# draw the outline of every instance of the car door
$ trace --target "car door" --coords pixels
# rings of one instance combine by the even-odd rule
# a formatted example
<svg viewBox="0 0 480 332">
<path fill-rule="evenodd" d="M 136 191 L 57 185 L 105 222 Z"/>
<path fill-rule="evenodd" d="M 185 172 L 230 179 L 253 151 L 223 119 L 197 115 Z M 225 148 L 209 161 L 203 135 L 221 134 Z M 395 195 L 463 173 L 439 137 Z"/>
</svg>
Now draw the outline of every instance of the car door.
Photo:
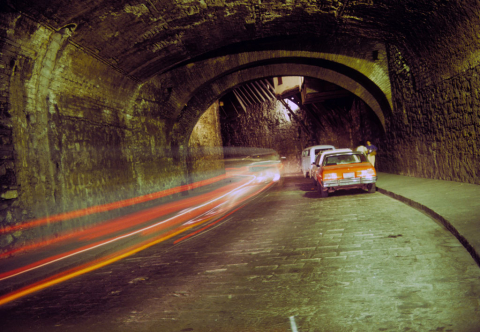
<svg viewBox="0 0 480 332">
<path fill-rule="evenodd" d="M 321 157 L 321 153 L 317 155 L 314 162 L 312 166 L 312 172 L 311 170 L 312 175 L 311 177 L 316 185 L 318 183 L 317 178 L 317 171 L 319 167 L 318 168 L 318 164 L 319 162 Z"/>
</svg>

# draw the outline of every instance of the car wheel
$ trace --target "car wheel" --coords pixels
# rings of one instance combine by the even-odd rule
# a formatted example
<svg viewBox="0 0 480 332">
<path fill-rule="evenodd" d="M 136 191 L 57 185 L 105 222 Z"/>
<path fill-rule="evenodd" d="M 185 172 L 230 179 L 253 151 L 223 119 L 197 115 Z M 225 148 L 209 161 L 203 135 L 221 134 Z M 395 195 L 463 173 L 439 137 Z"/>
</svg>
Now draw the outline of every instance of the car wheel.
<svg viewBox="0 0 480 332">
<path fill-rule="evenodd" d="M 376 191 L 376 184 L 374 183 L 370 184 L 368 184 L 367 189 L 368 187 L 368 192 L 371 193 L 375 193 Z"/>
<path fill-rule="evenodd" d="M 322 185 L 318 184 L 317 187 L 317 189 L 320 194 L 322 198 L 328 197 L 328 191 L 324 189 Z"/>
</svg>

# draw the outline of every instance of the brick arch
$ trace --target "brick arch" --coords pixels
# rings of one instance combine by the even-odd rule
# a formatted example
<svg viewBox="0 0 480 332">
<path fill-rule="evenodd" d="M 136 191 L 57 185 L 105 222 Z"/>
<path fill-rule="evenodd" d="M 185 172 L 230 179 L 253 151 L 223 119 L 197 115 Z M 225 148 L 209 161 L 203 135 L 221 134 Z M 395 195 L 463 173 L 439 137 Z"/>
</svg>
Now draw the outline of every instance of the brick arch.
<svg viewBox="0 0 480 332">
<path fill-rule="evenodd" d="M 291 61 L 286 61 L 282 63 L 265 64 L 261 62 L 254 63 L 250 66 L 237 71 L 225 74 L 205 84 L 194 93 L 192 97 L 181 111 L 173 128 L 172 143 L 177 146 L 185 146 L 193 128 L 200 117 L 211 104 L 232 89 L 249 81 L 275 76 L 306 76 L 321 79 L 336 84 L 345 89 L 351 92 L 360 98 L 375 112 L 385 132 L 385 116 L 391 114 L 391 109 L 385 96 L 378 87 L 375 90 L 375 84 L 369 80 L 360 73 L 356 72 L 356 77 L 351 73 L 347 73 L 313 64 L 308 64 Z"/>
<path fill-rule="evenodd" d="M 382 101 L 382 109 L 388 113 L 392 108 L 392 97 L 386 52 L 381 46 L 370 45 L 370 49 L 379 49 L 378 60 L 372 60 L 365 49 L 355 49 L 353 45 L 350 49 L 335 49 L 333 53 L 328 53 L 311 51 L 285 50 L 255 51 L 218 56 L 189 63 L 185 63 L 162 76 L 167 85 L 172 86 L 172 92 L 169 99 L 165 101 L 167 108 L 171 109 L 174 117 L 179 116 L 182 109 L 204 85 L 207 85 L 224 76 L 242 70 L 272 64 L 285 64 L 294 65 L 305 64 L 330 69 L 355 80 L 375 94 L 377 100 Z"/>
</svg>

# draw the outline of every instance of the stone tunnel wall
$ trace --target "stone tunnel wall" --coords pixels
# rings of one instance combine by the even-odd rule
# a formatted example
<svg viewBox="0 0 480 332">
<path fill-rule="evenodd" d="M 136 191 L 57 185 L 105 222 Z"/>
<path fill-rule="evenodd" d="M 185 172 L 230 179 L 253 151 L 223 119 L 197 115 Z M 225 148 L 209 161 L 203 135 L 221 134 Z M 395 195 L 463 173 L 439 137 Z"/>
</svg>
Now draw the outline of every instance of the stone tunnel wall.
<svg viewBox="0 0 480 332">
<path fill-rule="evenodd" d="M 0 30 L 0 131 L 0 227 L 14 226 L 27 221 L 152 193 L 177 186 L 199 178 L 195 175 L 189 179 L 187 175 L 187 160 L 182 151 L 175 151 L 170 145 L 170 130 L 174 122 L 158 99 L 163 89 L 155 79 L 141 85 L 95 57 L 95 53 L 68 42 L 68 31 L 56 32 L 22 17 L 12 19 L 1 15 L 2 19 Z M 101 216 L 93 215 L 49 224 L 43 227 L 1 235 L 0 251 L 19 246 L 31 239 L 40 239 L 58 235 L 71 228 L 84 226 L 114 215 L 120 211 Z M 217 163 L 211 155 L 204 163 L 198 154 L 193 165 L 203 168 L 202 178 L 224 173 L 223 163 Z M 203 126 L 205 131 L 216 130 L 208 122 Z M 194 145 L 199 150 L 203 142 L 199 141 Z M 209 173 L 204 170 L 214 167 Z"/>
<path fill-rule="evenodd" d="M 217 101 L 202 115 L 193 130 L 188 143 L 188 152 L 187 163 L 189 182 L 195 182 L 207 179 L 219 175 L 224 172 L 223 147 L 219 114 L 219 103 Z"/>
<path fill-rule="evenodd" d="M 282 156 L 286 157 L 284 164 L 287 173 L 297 173 L 301 171 L 301 151 L 310 145 L 325 144 L 333 145 L 339 148 L 355 148 L 360 142 L 368 139 L 375 143 L 380 142 L 383 135 L 380 122 L 374 113 L 358 97 L 345 98 L 342 102 L 331 102 L 328 109 L 313 114 L 302 109 L 294 111 L 297 116 L 291 117 L 279 102 L 274 101 L 263 104 L 258 104 L 237 115 L 222 119 L 222 136 L 225 145 L 235 147 L 259 147 L 275 149 Z"/>
<path fill-rule="evenodd" d="M 378 155 L 378 160 L 384 171 L 405 175 L 464 182 L 480 184 L 480 146 L 479 142 L 480 132 L 480 66 L 461 71 L 454 76 L 448 76 L 442 80 L 424 81 L 418 82 L 418 65 L 407 60 L 406 52 L 390 45 L 389 50 L 389 62 L 394 102 L 394 114 L 388 121 L 385 149 Z M 432 73 L 432 77 L 442 76 L 437 73 Z"/>
<path fill-rule="evenodd" d="M 282 108 L 280 103 L 275 100 L 265 103 L 247 107 L 246 111 L 241 111 L 236 115 L 226 117 L 222 117 L 222 137 L 224 145 L 227 149 L 238 148 L 265 148 L 272 149 L 278 152 L 280 156 L 286 157 L 284 164 L 286 172 L 299 172 L 299 159 L 302 149 L 302 144 L 300 140 L 300 124 L 293 120 Z M 246 149 L 247 152 L 251 150 Z"/>
<path fill-rule="evenodd" d="M 343 98 L 329 100 L 315 106 L 309 106 L 302 113 L 305 123 L 308 124 L 311 135 L 304 133 L 304 141 L 310 141 L 310 145 L 317 144 L 331 144 L 338 148 L 348 148 L 355 149 L 358 145 L 363 144 L 368 140 L 381 149 L 382 149 L 382 139 L 384 135 L 381 123 L 375 113 L 358 97 L 347 97 Z M 377 163 L 376 166 L 379 170 L 382 166 Z"/>
</svg>

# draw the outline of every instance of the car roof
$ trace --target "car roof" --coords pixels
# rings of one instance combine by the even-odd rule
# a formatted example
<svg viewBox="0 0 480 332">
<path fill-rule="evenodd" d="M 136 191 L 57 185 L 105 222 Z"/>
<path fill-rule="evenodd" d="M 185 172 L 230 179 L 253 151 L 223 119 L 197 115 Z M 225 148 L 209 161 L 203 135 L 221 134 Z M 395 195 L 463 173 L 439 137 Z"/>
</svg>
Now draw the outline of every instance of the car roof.
<svg viewBox="0 0 480 332">
<path fill-rule="evenodd" d="M 321 154 L 325 155 L 330 154 L 334 154 L 344 152 L 355 152 L 351 150 L 353 149 L 349 149 L 345 148 L 346 149 L 338 149 L 325 151 Z"/>
<path fill-rule="evenodd" d="M 316 146 L 311 146 L 304 149 L 303 150 L 303 151 L 312 149 L 316 149 L 331 148 L 335 149 L 336 148 L 332 145 L 314 145 Z"/>
</svg>

